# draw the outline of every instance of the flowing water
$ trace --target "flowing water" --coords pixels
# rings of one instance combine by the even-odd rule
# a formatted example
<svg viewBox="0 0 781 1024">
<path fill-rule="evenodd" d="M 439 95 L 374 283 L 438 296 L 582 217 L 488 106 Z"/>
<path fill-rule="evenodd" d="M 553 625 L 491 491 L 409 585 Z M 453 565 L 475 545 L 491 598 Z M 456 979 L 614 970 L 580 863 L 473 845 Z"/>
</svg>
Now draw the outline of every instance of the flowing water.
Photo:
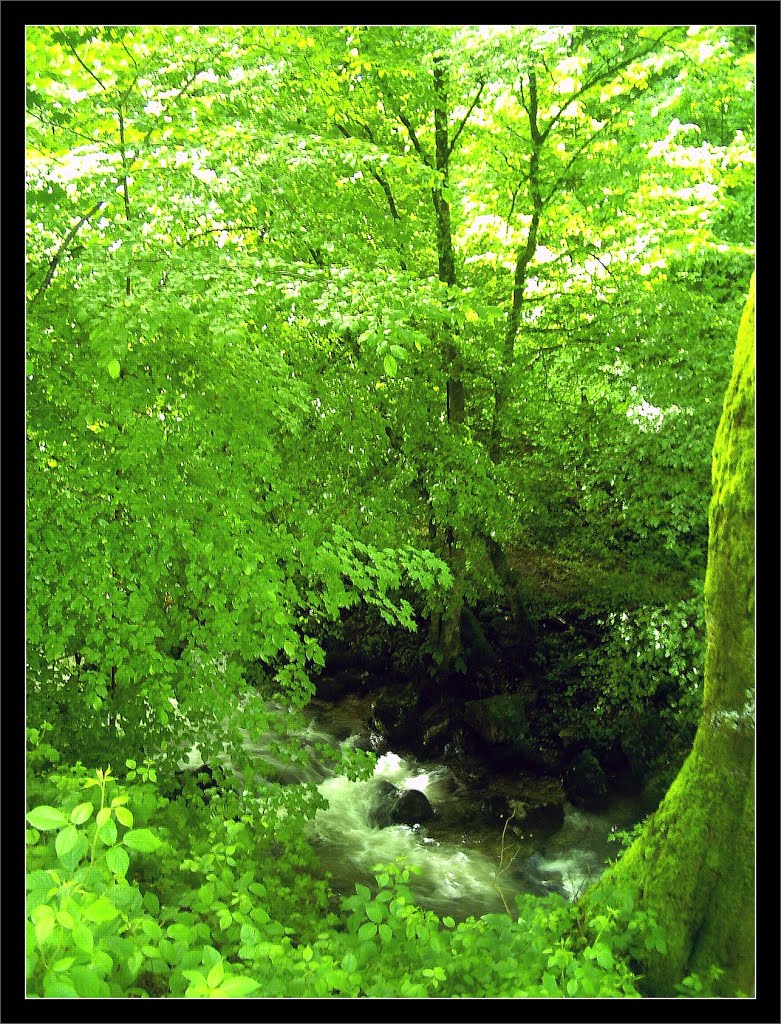
<svg viewBox="0 0 781 1024">
<path fill-rule="evenodd" d="M 261 775 L 286 785 L 314 783 L 329 805 L 318 811 L 310 825 L 310 838 L 335 891 L 351 895 L 356 882 L 374 885 L 374 867 L 400 860 L 419 869 L 408 882 L 418 905 L 462 920 L 470 915 L 505 912 L 516 894 L 557 892 L 573 900 L 603 871 L 608 859 L 618 854 L 619 846 L 607 838 L 617 829 L 630 828 L 640 817 L 637 799 L 615 796 L 601 813 L 589 813 L 564 803 L 564 822 L 524 833 L 520 828 L 504 828 L 506 822 L 486 820 L 477 813 L 483 793 L 468 773 L 459 771 L 459 764 L 426 763 L 388 751 L 378 757 L 372 778 L 354 781 L 336 773 L 337 760 L 327 749 L 352 746 L 359 740 L 353 726 L 362 726 L 359 707 L 336 722 L 333 707 L 324 711 L 322 704 L 317 717 L 304 727 L 292 726 L 286 737 L 294 739 L 302 756 L 292 764 L 287 754 L 280 754 L 266 737 L 253 741 L 245 737 L 245 748 L 256 757 Z M 398 790 L 417 789 L 424 793 L 434 809 L 434 817 L 423 825 L 376 827 L 371 816 L 389 782 Z M 380 747 L 379 737 L 363 731 L 362 744 Z"/>
</svg>

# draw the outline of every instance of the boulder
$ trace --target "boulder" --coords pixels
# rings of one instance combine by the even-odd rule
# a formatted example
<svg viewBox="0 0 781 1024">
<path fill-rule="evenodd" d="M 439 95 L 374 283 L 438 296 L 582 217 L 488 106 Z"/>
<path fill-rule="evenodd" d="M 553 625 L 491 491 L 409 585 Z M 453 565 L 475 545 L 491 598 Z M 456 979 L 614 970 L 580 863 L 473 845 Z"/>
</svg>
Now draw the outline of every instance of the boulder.
<svg viewBox="0 0 781 1024">
<path fill-rule="evenodd" d="M 590 749 L 584 749 L 577 755 L 572 765 L 565 775 L 564 782 L 567 796 L 574 805 L 590 810 L 598 810 L 604 805 L 609 792 L 609 785 L 607 777 L 596 755 Z"/>
<path fill-rule="evenodd" d="M 332 702 L 340 699 L 349 693 L 360 692 L 365 684 L 367 673 L 353 668 L 345 668 L 322 675 L 315 680 L 316 695 L 319 699 Z"/>
<path fill-rule="evenodd" d="M 563 882 L 563 877 L 560 871 L 547 868 L 543 856 L 538 852 L 531 855 L 523 864 L 520 871 L 520 876 L 535 895 L 543 896 L 555 893 L 568 899 L 568 894 Z"/>
<path fill-rule="evenodd" d="M 422 730 L 419 712 L 419 695 L 413 687 L 394 687 L 385 689 L 372 704 L 370 726 L 386 738 L 391 747 L 400 747 L 414 750 L 418 748 Z"/>
<path fill-rule="evenodd" d="M 525 699 L 522 693 L 496 695 L 480 700 L 467 701 L 464 706 L 464 720 L 478 742 L 478 752 L 488 759 L 495 768 L 502 769 L 526 768 L 540 772 L 555 770 L 556 766 L 549 755 L 531 735 L 526 716 Z"/>
<path fill-rule="evenodd" d="M 415 825 L 430 820 L 434 815 L 434 810 L 429 800 L 422 791 L 411 789 L 401 790 L 384 780 L 379 784 L 377 797 L 369 815 L 369 823 L 374 827 L 382 828 L 394 825 Z"/>
</svg>

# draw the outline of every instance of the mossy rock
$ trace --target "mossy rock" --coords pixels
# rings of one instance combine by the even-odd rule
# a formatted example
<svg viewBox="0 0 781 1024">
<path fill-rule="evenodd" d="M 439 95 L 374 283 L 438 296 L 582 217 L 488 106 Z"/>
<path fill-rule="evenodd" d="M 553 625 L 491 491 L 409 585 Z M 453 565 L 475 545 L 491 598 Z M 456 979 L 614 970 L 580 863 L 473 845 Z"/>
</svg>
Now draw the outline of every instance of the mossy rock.
<svg viewBox="0 0 781 1024">
<path fill-rule="evenodd" d="M 548 770 L 549 764 L 545 753 L 530 732 L 526 715 L 524 695 L 516 693 L 499 695 L 479 700 L 467 701 L 464 706 L 464 720 L 478 742 L 484 756 L 498 768 L 526 767 L 541 772 Z"/>
</svg>

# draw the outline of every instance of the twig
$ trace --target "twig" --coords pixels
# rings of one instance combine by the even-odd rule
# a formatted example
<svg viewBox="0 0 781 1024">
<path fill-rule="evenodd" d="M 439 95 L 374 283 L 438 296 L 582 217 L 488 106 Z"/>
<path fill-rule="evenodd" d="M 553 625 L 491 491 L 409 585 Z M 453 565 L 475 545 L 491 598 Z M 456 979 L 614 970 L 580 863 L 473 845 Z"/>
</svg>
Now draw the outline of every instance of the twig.
<svg viewBox="0 0 781 1024">
<path fill-rule="evenodd" d="M 509 824 L 515 816 L 515 809 L 507 819 L 503 829 L 501 841 L 500 852 L 499 865 L 495 872 L 494 885 L 501 898 L 506 911 L 511 920 L 514 920 L 512 913 L 504 893 L 499 884 L 499 875 L 508 870 L 516 858 L 520 850 L 520 845 L 518 845 L 507 863 L 504 863 L 505 851 L 505 840 L 507 828 Z"/>
</svg>

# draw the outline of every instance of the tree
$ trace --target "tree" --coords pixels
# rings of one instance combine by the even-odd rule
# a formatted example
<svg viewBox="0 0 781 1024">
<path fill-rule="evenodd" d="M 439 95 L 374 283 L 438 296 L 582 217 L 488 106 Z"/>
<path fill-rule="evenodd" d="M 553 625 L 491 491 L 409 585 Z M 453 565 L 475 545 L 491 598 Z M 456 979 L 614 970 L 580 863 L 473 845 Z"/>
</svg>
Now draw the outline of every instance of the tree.
<svg viewBox="0 0 781 1024">
<path fill-rule="evenodd" d="M 395 584 L 412 586 L 419 625 L 428 621 L 431 653 L 447 670 L 460 668 L 460 607 L 497 599 L 519 622 L 535 577 L 522 595 L 508 553 L 605 564 L 642 558 L 649 577 L 690 561 L 683 583 L 702 571 L 705 507 L 699 423 L 711 425 L 706 383 L 722 392 L 728 371 L 726 277 L 746 274 L 750 251 L 751 91 L 750 54 L 734 52 L 723 30 L 643 27 L 52 27 L 30 27 L 28 98 L 30 553 L 28 634 L 31 669 L 54 715 L 63 671 L 80 699 L 65 704 L 79 724 L 106 722 L 108 695 L 136 694 L 118 715 L 167 715 L 170 698 L 195 702 L 215 682 L 214 665 L 229 653 L 228 674 L 237 686 L 248 663 L 258 659 L 303 701 L 329 624 L 361 594 L 389 616 Z M 718 66 L 729 116 L 702 146 L 697 125 L 680 120 L 706 108 L 710 65 Z M 663 431 L 641 433 L 647 404 L 665 414 Z"/>
<path fill-rule="evenodd" d="M 709 513 L 709 540 L 705 595 L 707 630 L 707 648 L 702 716 L 692 750 L 670 790 L 636 842 L 585 898 L 588 904 L 609 900 L 612 887 L 625 885 L 636 892 L 640 907 L 653 912 L 666 931 L 667 950 L 664 957 L 650 951 L 641 965 L 650 995 L 671 995 L 675 983 L 689 972 L 705 973 L 714 966 L 724 970 L 716 982 L 717 995 L 753 994 L 754 983 L 754 440 L 754 277 L 739 328 L 731 379 L 726 395 L 713 453 L 713 493 Z"/>
</svg>

